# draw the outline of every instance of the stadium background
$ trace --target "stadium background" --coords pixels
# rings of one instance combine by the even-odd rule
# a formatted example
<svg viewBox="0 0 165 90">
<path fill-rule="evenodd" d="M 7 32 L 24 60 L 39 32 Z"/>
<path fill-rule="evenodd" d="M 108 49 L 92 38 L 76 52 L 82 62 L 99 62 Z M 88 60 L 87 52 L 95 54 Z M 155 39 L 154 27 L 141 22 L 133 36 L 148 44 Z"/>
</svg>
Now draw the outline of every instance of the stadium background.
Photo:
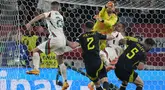
<svg viewBox="0 0 165 90">
<path fill-rule="evenodd" d="M 31 89 L 26 90 L 33 90 L 34 85 L 32 84 L 34 80 L 42 79 L 51 80 L 55 80 L 55 77 L 51 78 L 56 72 L 57 62 L 53 53 L 47 56 L 44 54 L 41 55 L 42 60 L 41 67 L 45 69 L 41 69 L 41 74 L 39 77 L 35 76 L 31 76 L 25 75 L 25 70 L 29 69 L 24 62 L 30 60 L 30 56 L 29 49 L 33 48 L 37 45 L 46 40 L 48 35 L 47 28 L 45 21 L 41 20 L 33 25 L 33 27 L 30 32 L 25 29 L 24 25 L 30 20 L 42 12 L 50 10 L 49 4 L 52 0 L 1 0 L 0 3 L 0 62 L 1 69 L 0 76 L 0 82 L 2 83 L 0 86 L 3 90 L 6 90 L 1 86 L 4 85 L 3 80 L 7 80 L 5 84 L 6 84 L 7 90 L 10 90 L 11 85 L 7 83 L 11 83 L 13 79 L 19 80 L 23 79 L 27 79 L 29 81 Z M 165 67 L 165 53 L 164 55 L 165 49 L 165 1 L 161 0 L 142 0 L 138 1 L 134 0 L 117 0 L 117 6 L 119 10 L 119 21 L 126 25 L 125 32 L 129 33 L 133 32 L 136 36 L 144 37 L 143 38 L 149 37 L 153 38 L 156 42 L 155 46 L 148 55 L 147 63 L 145 71 L 139 72 L 140 74 L 147 84 L 145 84 L 145 90 L 165 90 L 165 84 L 163 75 L 165 75 L 164 71 Z M 93 20 L 94 22 L 93 16 L 98 13 L 102 6 L 106 4 L 107 0 L 57 0 L 61 2 L 61 13 L 64 17 L 65 23 L 64 30 L 68 40 L 75 41 L 77 37 L 83 32 L 84 28 L 84 22 L 88 20 Z M 74 51 L 65 53 L 64 57 L 67 62 L 74 66 L 78 68 L 84 68 L 81 55 L 81 49 L 75 49 Z M 73 72 L 75 74 L 72 76 L 68 76 L 69 80 L 74 80 L 80 85 L 88 84 L 84 82 L 90 80 L 70 70 L 68 71 L 69 75 Z M 113 74 L 109 74 L 113 82 L 117 83 L 118 86 L 119 84 L 115 77 L 113 72 L 110 72 Z M 34 44 L 34 39 L 28 34 L 33 34 L 36 39 L 36 45 L 26 45 L 31 42 Z M 73 89 L 77 85 L 73 85 L 72 90 L 79 90 L 79 88 Z M 21 90 L 22 87 L 18 85 L 17 89 Z M 130 90 L 132 90 L 134 86 L 129 86 Z M 38 88 L 42 88 L 43 86 L 39 84 Z M 15 72 L 17 73 L 13 76 L 10 75 Z M 43 72 L 51 72 L 46 74 Z M 77 74 L 78 78 L 74 78 Z M 21 38 L 25 37 L 26 39 Z M 26 38 L 30 36 L 30 38 Z"/>
</svg>

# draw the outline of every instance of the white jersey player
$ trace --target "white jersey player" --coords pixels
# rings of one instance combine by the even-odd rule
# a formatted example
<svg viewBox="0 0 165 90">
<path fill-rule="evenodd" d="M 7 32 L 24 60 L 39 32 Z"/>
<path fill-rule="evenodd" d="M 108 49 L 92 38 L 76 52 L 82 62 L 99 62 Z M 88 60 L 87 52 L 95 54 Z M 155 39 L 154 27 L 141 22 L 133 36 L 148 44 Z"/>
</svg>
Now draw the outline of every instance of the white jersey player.
<svg viewBox="0 0 165 90">
<path fill-rule="evenodd" d="M 62 56 L 65 51 L 66 44 L 66 40 L 63 30 L 64 21 L 63 16 L 59 13 L 58 9 L 59 11 L 60 4 L 57 2 L 55 1 L 51 3 L 51 7 L 52 11 L 41 14 L 37 16 L 33 19 L 27 24 L 26 23 L 26 28 L 29 29 L 30 29 L 31 25 L 37 21 L 41 19 L 46 19 L 47 25 L 48 25 L 48 29 L 50 36 L 49 34 L 49 39 L 46 41 L 42 43 L 33 50 L 32 49 L 33 54 L 32 61 L 33 61 L 34 69 L 30 71 L 27 72 L 27 74 L 39 74 L 40 71 L 39 70 L 40 58 L 39 53 L 41 52 L 45 52 L 43 53 L 49 54 L 50 52 L 54 52 L 57 56 L 56 55 L 58 62 L 59 66 L 61 74 L 62 74 L 64 84 L 63 85 L 62 90 L 64 90 L 68 88 L 69 86 L 68 82 L 67 84 L 66 73 L 66 67 L 64 63 L 63 64 Z"/>
<path fill-rule="evenodd" d="M 124 25 L 120 23 L 117 23 L 114 27 L 114 31 L 110 34 L 113 35 L 115 38 L 112 40 L 107 41 L 107 47 L 103 50 L 100 51 L 100 55 L 102 59 L 102 61 L 103 59 L 106 67 L 107 65 L 107 71 L 111 70 L 109 69 L 113 69 L 115 68 L 114 66 L 117 62 L 118 58 L 121 54 L 123 51 L 123 50 L 119 45 L 119 41 L 122 39 L 124 39 L 124 35 L 122 33 L 124 30 Z"/>
<path fill-rule="evenodd" d="M 41 51 L 47 53 L 45 54 L 49 54 L 51 52 L 55 52 L 57 56 L 58 55 L 62 55 L 64 52 L 66 44 L 66 39 L 63 31 L 63 27 L 64 23 L 63 16 L 57 11 L 52 11 L 44 13 L 43 13 L 45 17 L 46 19 L 47 17 L 46 21 L 48 26 L 49 35 L 48 39 L 49 37 L 49 40 L 44 42 L 36 48 L 39 48 Z M 51 46 L 51 50 L 50 48 Z"/>
<path fill-rule="evenodd" d="M 121 32 L 115 30 L 115 32 L 114 30 L 111 34 L 116 37 L 112 40 L 107 41 L 107 45 L 110 46 L 111 46 L 115 45 L 116 47 L 116 45 L 119 46 L 119 41 L 122 39 L 124 39 L 124 37 Z"/>
</svg>

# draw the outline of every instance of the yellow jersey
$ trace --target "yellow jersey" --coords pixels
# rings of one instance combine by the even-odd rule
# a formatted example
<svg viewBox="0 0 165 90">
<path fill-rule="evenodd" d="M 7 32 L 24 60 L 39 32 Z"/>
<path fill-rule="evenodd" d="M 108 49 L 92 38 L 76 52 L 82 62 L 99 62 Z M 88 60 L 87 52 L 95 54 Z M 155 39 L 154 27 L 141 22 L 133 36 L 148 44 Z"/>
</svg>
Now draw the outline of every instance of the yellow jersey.
<svg viewBox="0 0 165 90">
<path fill-rule="evenodd" d="M 101 11 L 99 13 L 99 17 L 101 17 L 104 21 L 105 22 L 96 21 L 95 25 L 94 26 L 93 31 L 97 31 L 103 34 L 107 34 L 112 32 L 113 30 L 113 26 L 117 23 L 118 17 L 117 15 L 113 13 L 110 15 L 109 16 L 105 7 L 103 7 Z"/>
<path fill-rule="evenodd" d="M 28 36 L 22 36 L 21 41 L 22 44 L 27 45 L 28 49 L 28 51 L 30 51 L 36 47 L 37 39 L 38 41 L 38 36 L 34 35 L 30 37 Z"/>
</svg>

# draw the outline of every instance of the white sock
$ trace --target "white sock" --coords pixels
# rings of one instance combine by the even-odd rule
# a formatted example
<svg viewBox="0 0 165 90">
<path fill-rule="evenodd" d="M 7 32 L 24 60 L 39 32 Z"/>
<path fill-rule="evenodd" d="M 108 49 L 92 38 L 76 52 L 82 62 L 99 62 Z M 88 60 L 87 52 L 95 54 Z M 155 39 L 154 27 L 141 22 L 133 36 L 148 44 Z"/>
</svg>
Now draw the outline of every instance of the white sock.
<svg viewBox="0 0 165 90">
<path fill-rule="evenodd" d="M 33 53 L 33 57 L 32 58 L 34 69 L 39 70 L 40 61 L 40 57 L 38 52 L 34 52 L 36 53 Z"/>
<path fill-rule="evenodd" d="M 29 61 L 29 65 L 32 69 L 33 67 L 33 61 Z"/>
<path fill-rule="evenodd" d="M 60 70 L 63 80 L 64 83 L 67 79 L 66 70 L 67 68 L 64 63 L 63 63 L 59 65 Z"/>
</svg>

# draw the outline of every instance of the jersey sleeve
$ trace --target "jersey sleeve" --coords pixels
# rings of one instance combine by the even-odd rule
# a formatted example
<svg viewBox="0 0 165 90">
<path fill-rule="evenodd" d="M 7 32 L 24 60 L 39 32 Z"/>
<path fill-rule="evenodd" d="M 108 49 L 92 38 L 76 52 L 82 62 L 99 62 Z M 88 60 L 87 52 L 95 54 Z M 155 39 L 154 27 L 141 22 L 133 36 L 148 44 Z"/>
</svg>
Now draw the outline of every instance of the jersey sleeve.
<svg viewBox="0 0 165 90">
<path fill-rule="evenodd" d="M 112 32 L 111 35 L 114 35 L 112 36 L 116 37 L 118 33 Z"/>
<path fill-rule="evenodd" d="M 100 18 L 101 17 L 105 14 L 106 8 L 104 6 L 100 12 L 99 13 Z"/>
<path fill-rule="evenodd" d="M 138 61 L 145 63 L 146 63 L 146 61 L 147 57 L 145 53 L 143 55 L 142 53 L 141 59 Z"/>
<path fill-rule="evenodd" d="M 136 42 L 138 42 L 138 39 L 134 37 L 128 36 L 126 36 L 125 39 Z"/>
<path fill-rule="evenodd" d="M 47 12 L 43 13 L 45 16 L 45 18 L 48 18 L 51 12 Z"/>
<path fill-rule="evenodd" d="M 129 45 L 134 44 L 132 43 L 136 43 L 130 40 L 126 40 L 126 44 Z"/>
<path fill-rule="evenodd" d="M 97 32 L 97 34 L 99 38 L 99 39 L 103 40 L 106 40 L 107 36 Z"/>
<path fill-rule="evenodd" d="M 124 36 L 120 33 L 119 35 L 120 39 L 124 39 Z"/>
</svg>

